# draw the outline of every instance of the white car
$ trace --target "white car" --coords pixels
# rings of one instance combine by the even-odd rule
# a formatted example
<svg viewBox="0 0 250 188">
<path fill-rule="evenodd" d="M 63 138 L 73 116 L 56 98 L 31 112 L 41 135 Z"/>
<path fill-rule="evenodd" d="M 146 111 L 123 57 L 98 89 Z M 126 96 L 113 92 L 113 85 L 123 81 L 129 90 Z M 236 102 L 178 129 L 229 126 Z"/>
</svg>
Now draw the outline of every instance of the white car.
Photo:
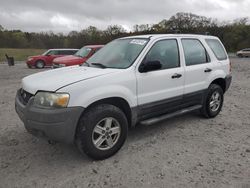
<svg viewBox="0 0 250 188">
<path fill-rule="evenodd" d="M 222 107 L 224 94 L 228 89 L 232 79 L 229 59 L 223 45 L 217 37 L 197 35 L 168 34 L 164 35 L 150 35 L 126 37 L 114 40 L 105 46 L 81 66 L 74 66 L 33 74 L 23 79 L 21 88 L 17 93 L 15 104 L 17 113 L 28 131 L 37 136 L 41 136 L 50 140 L 68 143 L 76 143 L 80 151 L 95 159 L 104 159 L 116 153 L 122 146 L 127 136 L 128 127 L 132 127 L 139 123 L 147 125 L 162 121 L 168 118 L 196 110 L 200 111 L 205 117 L 212 118 L 218 115 Z"/>
<path fill-rule="evenodd" d="M 243 49 L 237 52 L 236 55 L 239 57 L 250 57 L 250 48 L 245 48 L 247 49 Z"/>
</svg>

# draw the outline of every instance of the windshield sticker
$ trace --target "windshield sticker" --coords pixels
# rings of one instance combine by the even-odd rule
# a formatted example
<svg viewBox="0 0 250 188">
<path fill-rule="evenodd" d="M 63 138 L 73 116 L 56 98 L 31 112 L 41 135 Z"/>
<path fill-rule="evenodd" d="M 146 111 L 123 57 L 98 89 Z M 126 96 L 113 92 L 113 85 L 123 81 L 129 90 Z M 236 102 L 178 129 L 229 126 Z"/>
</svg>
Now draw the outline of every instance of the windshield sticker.
<svg viewBox="0 0 250 188">
<path fill-rule="evenodd" d="M 138 39 L 134 39 L 129 43 L 132 44 L 143 45 L 148 41 Z"/>
</svg>

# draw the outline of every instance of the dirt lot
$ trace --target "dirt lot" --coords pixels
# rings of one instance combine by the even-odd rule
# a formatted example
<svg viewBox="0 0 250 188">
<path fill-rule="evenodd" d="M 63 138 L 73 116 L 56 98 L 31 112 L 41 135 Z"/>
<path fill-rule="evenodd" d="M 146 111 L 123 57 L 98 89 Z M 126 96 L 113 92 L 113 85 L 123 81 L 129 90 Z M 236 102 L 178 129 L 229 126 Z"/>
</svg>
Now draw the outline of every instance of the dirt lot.
<svg viewBox="0 0 250 188">
<path fill-rule="evenodd" d="M 28 70 L 24 64 L 19 64 L 13 67 L 5 65 L 0 65 L 0 168 L 0 187 L 107 187 L 189 187 L 239 187 L 246 188 L 250 187 L 250 63 L 250 59 L 232 59 L 233 71 L 233 83 L 230 89 L 226 94 L 222 113 L 216 119 L 204 119 L 195 113 L 168 120 L 162 123 L 147 127 L 139 126 L 134 129 L 130 130 L 127 141 L 124 146 L 114 157 L 101 161 L 93 161 L 85 156 L 81 156 L 74 146 L 67 146 L 62 144 L 50 145 L 45 141 L 35 138 L 26 132 L 14 109 L 14 100 L 16 91 L 20 86 L 21 78 L 39 70 Z"/>
</svg>

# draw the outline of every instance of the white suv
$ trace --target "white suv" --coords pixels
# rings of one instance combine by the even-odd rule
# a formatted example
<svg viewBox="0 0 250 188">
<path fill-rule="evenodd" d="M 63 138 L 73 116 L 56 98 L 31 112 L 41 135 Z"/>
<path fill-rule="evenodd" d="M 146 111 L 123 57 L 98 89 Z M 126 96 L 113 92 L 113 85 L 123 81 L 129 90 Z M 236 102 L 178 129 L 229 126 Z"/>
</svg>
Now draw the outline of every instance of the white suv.
<svg viewBox="0 0 250 188">
<path fill-rule="evenodd" d="M 37 136 L 41 136 L 50 140 L 68 143 L 76 143 L 80 151 L 95 159 L 104 159 L 116 153 L 122 146 L 127 136 L 128 128 L 140 123 L 146 125 L 158 122 L 168 118 L 195 110 L 199 110 L 206 117 L 211 118 L 217 116 L 223 106 L 223 96 L 231 82 L 230 63 L 226 52 L 218 37 L 195 35 L 179 35 L 150 35 L 127 37 L 114 40 L 101 49 L 82 66 L 76 66 L 42 72 L 26 77 L 22 80 L 22 88 L 18 90 L 15 102 L 16 110 L 20 118 L 29 132 Z"/>
</svg>

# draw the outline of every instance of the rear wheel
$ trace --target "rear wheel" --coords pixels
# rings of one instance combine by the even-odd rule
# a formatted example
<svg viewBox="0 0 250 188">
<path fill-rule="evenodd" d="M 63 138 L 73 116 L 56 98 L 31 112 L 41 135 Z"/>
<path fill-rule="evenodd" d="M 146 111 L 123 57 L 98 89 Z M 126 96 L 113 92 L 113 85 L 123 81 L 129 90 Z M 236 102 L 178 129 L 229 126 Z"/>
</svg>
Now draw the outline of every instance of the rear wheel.
<svg viewBox="0 0 250 188">
<path fill-rule="evenodd" d="M 36 68 L 40 68 L 38 69 L 44 68 L 45 64 L 44 61 L 40 60 L 38 60 L 35 65 L 36 65 Z"/>
<path fill-rule="evenodd" d="M 128 123 L 125 114 L 118 108 L 112 105 L 106 104 L 103 104 L 93 107 L 83 114 L 79 121 L 78 128 L 76 134 L 76 142 L 78 149 L 86 154 L 90 157 L 98 160 L 107 158 L 113 155 L 121 148 L 125 141 L 127 136 L 128 128 Z"/>
<path fill-rule="evenodd" d="M 209 88 L 208 87 L 208 91 L 206 99 L 205 98 L 203 106 L 201 110 L 202 115 L 203 115 L 208 118 L 212 118 L 217 116 L 220 112 L 222 108 L 223 104 L 224 96 L 223 96 L 224 94 L 222 89 L 219 85 L 215 84 L 211 84 Z"/>
</svg>

